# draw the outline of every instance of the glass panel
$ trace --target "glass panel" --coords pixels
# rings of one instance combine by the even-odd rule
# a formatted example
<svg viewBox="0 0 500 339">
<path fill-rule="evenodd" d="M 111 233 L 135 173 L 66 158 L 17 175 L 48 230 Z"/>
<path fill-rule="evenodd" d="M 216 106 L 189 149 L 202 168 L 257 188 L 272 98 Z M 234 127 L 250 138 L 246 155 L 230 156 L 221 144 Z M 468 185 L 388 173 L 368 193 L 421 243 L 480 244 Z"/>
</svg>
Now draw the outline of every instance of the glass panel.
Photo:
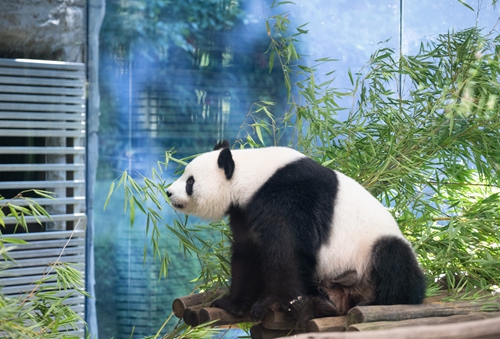
<svg viewBox="0 0 500 339">
<path fill-rule="evenodd" d="M 281 75 L 275 70 L 269 72 L 266 52 L 269 42 L 262 20 L 258 21 L 248 11 L 244 2 L 222 0 L 210 2 L 199 0 L 186 2 L 144 1 L 107 1 L 106 15 L 101 32 L 100 72 L 101 104 L 99 165 L 94 206 L 103 206 L 111 183 L 124 169 L 136 177 L 150 174 L 157 160 L 164 159 L 164 152 L 174 147 L 180 152 L 176 156 L 184 156 L 211 150 L 216 141 L 223 138 L 234 140 L 254 103 L 263 100 L 276 101 L 275 111 L 284 111 L 285 90 Z M 160 225 L 162 253 L 168 245 L 172 254 L 168 279 L 158 279 L 162 263 L 153 260 L 153 249 L 146 235 L 144 220 L 138 215 L 134 227 L 130 228 L 128 217 L 123 211 L 123 203 L 117 193 L 104 213 L 96 207 L 95 224 L 96 297 L 100 336 L 126 338 L 133 332 L 133 337 L 138 338 L 156 333 L 170 313 L 173 298 L 190 293 L 195 285 L 188 282 L 197 277 L 199 268 L 197 259 L 176 251 L 179 246 L 164 226 Z M 164 218 L 172 225 L 173 212 L 167 206 Z M 173 175 L 170 171 L 165 174 L 167 180 Z M 147 260 L 143 260 L 143 252 L 147 252 Z"/>
</svg>

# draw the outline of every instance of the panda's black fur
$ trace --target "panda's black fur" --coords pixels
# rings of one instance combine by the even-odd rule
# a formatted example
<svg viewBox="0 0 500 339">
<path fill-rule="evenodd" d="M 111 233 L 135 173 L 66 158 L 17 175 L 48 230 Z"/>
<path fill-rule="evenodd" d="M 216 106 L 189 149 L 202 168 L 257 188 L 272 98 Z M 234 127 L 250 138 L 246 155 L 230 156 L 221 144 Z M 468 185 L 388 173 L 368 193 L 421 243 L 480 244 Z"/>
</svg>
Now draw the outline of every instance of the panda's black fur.
<svg viewBox="0 0 500 339">
<path fill-rule="evenodd" d="M 366 267 L 365 272 L 358 272 L 353 264 L 334 263 L 335 272 L 318 273 L 320 264 L 327 269 L 331 266 L 322 255 L 328 255 L 335 235 L 334 219 L 337 206 L 341 206 L 339 199 L 339 184 L 347 180 L 345 176 L 324 167 L 307 157 L 293 153 L 288 161 L 287 155 L 275 171 L 242 203 L 233 197 L 223 214 L 228 214 L 233 238 L 231 265 L 232 277 L 229 294 L 215 302 L 213 306 L 222 308 L 236 315 L 250 315 L 255 319 L 261 319 L 268 308 L 288 312 L 295 320 L 304 321 L 310 318 L 345 314 L 350 308 L 359 305 L 417 304 L 422 302 L 425 292 L 425 280 L 410 245 L 394 227 L 388 231 L 366 230 L 370 235 L 375 234 L 369 249 L 358 249 L 371 254 L 362 262 L 356 262 L 359 267 Z M 217 165 L 226 181 L 234 180 L 235 172 L 239 165 L 227 142 L 216 144 Z M 196 214 L 198 206 L 189 211 L 189 201 L 196 192 L 196 183 L 201 179 L 191 172 L 186 174 L 194 184 L 188 197 L 180 199 L 183 181 L 177 186 L 172 185 L 167 192 L 172 202 L 176 201 L 180 211 Z M 368 201 L 372 207 L 373 202 L 363 194 L 359 204 Z M 237 182 L 238 187 L 252 187 L 251 183 Z M 349 225 L 342 225 L 338 232 L 348 232 Z M 364 237 L 360 234 L 347 234 L 346 242 L 351 237 Z M 350 211 L 342 207 L 341 214 Z M 361 216 L 352 215 L 353 221 Z M 215 189 L 224 185 L 222 181 Z M 335 250 L 342 251 L 342 245 Z M 344 215 L 342 220 L 351 217 Z M 342 252 L 338 257 L 344 259 Z M 242 182 L 246 178 L 237 178 Z"/>
</svg>

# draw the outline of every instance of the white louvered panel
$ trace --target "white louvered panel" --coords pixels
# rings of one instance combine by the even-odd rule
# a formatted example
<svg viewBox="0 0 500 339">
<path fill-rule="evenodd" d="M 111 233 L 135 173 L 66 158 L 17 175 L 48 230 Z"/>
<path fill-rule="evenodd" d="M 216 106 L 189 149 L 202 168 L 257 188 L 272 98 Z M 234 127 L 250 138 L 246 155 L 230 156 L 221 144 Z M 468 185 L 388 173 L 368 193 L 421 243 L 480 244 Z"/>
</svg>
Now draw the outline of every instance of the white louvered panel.
<svg viewBox="0 0 500 339">
<path fill-rule="evenodd" d="M 7 245 L 10 254 L 15 260 L 9 268 L 0 271 L 0 286 L 3 286 L 2 293 L 7 296 L 27 296 L 35 289 L 35 282 L 45 277 L 49 278 L 41 286 L 47 290 L 55 291 L 55 296 L 64 297 L 71 295 L 63 302 L 83 318 L 85 301 L 84 297 L 75 290 L 59 290 L 55 277 L 55 271 L 51 270 L 52 265 L 57 262 L 69 264 L 84 276 L 85 265 L 85 231 L 81 231 L 68 231 L 46 232 L 7 235 L 11 237 L 25 240 L 29 244 L 19 245 Z M 76 330 L 68 329 L 70 333 L 83 338 L 83 323 L 79 323 Z"/>
<path fill-rule="evenodd" d="M 25 220 L 35 231 L 28 233 L 3 235 L 25 239 L 29 244 L 11 247 L 10 255 L 15 259 L 15 264 L 7 269 L 0 271 L 0 285 L 3 293 L 10 296 L 25 295 L 34 289 L 33 283 L 41 279 L 56 261 L 68 263 L 83 273 L 85 269 L 85 229 L 86 225 L 85 202 L 85 149 L 86 77 L 84 64 L 16 59 L 0 59 L 0 195 L 8 199 L 25 190 L 38 189 L 54 192 L 54 199 L 33 196 L 32 200 L 46 209 L 52 218 L 27 216 Z M 61 297 L 73 293 L 65 302 L 76 312 L 84 316 L 84 298 L 75 291 L 58 291 Z M 7 231 L 15 229 L 17 222 L 15 217 L 4 218 Z M 68 332 L 83 338 L 83 323 Z M 43 285 L 57 292 L 58 286 L 54 279 L 49 279 Z M 32 204 L 30 200 L 15 200 L 15 204 L 25 206 Z M 44 225 L 44 231 L 39 232 L 39 221 Z"/>
<path fill-rule="evenodd" d="M 54 192 L 57 203 L 51 202 L 44 205 L 54 220 L 46 223 L 47 229 L 62 230 L 74 228 L 76 220 L 80 222 L 79 227 L 85 226 L 85 218 L 81 218 L 84 208 L 84 201 L 65 199 L 84 196 L 85 160 L 84 146 L 85 130 L 85 64 L 13 59 L 0 59 L 0 194 L 8 198 L 3 192 L 8 192 L 12 197 L 15 190 L 40 189 Z"/>
</svg>

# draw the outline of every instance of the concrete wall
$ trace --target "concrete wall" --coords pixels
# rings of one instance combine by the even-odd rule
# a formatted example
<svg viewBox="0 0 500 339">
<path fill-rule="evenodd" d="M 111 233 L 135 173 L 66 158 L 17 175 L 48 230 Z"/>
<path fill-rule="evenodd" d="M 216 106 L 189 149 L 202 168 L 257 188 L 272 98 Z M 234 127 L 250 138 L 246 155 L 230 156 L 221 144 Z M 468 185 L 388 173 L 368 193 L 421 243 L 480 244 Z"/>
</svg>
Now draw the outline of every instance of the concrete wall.
<svg viewBox="0 0 500 339">
<path fill-rule="evenodd" d="M 74 62 L 84 62 L 84 54 L 86 42 L 86 0 L 9 0 L 0 2 L 0 58 L 21 58 L 51 60 Z"/>
</svg>

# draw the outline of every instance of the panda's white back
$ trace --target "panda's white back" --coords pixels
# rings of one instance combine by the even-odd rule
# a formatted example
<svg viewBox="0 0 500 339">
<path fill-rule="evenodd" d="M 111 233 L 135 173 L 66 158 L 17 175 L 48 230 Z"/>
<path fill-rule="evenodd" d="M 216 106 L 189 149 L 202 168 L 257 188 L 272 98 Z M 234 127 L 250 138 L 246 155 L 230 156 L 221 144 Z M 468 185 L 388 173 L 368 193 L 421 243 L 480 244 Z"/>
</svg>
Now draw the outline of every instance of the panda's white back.
<svg viewBox="0 0 500 339">
<path fill-rule="evenodd" d="M 388 210 L 374 197 L 356 181 L 339 172 L 335 171 L 338 178 L 338 190 L 334 208 L 332 227 L 329 241 L 320 248 L 317 272 L 319 281 L 325 278 L 333 279 L 347 271 L 356 270 L 359 279 L 367 268 L 373 245 L 377 239 L 389 235 L 398 237 L 406 241 L 400 230 L 398 225 Z"/>
<path fill-rule="evenodd" d="M 231 191 L 232 199 L 232 203 L 244 207 L 259 188 L 275 174 L 277 170 L 293 162 L 298 159 L 306 157 L 305 155 L 293 149 L 284 147 L 266 147 L 268 148 L 232 150 L 235 167 L 234 175 L 232 181 L 232 187 Z"/>
</svg>

